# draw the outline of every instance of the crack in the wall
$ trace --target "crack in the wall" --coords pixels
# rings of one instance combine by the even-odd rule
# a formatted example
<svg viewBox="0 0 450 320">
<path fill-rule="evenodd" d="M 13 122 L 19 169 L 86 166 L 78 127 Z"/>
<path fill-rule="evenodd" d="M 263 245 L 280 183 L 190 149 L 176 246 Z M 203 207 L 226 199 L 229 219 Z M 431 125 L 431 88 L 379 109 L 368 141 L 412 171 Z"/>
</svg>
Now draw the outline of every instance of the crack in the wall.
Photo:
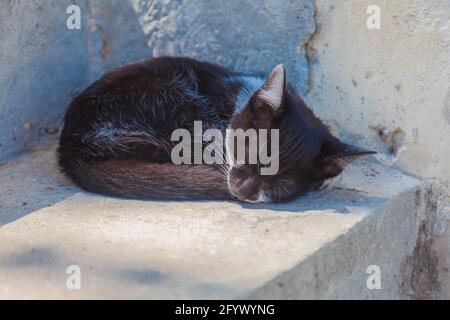
<svg viewBox="0 0 450 320">
<path fill-rule="evenodd" d="M 87 47 L 89 59 L 89 76 L 91 81 L 95 80 L 100 77 L 103 73 L 124 64 L 130 63 L 151 57 L 150 50 L 146 44 L 145 37 L 138 20 L 138 17 L 134 9 L 131 1 L 126 1 L 114 2 L 99 0 L 86 0 L 87 11 L 85 21 L 88 30 L 87 41 Z"/>
<path fill-rule="evenodd" d="M 89 58 L 89 65 L 88 76 L 91 81 L 99 77 L 104 70 L 103 63 L 106 56 L 104 48 L 107 46 L 107 41 L 105 38 L 105 31 L 100 22 L 98 18 L 98 14 L 94 4 L 92 0 L 86 0 L 87 14 L 85 21 L 88 29 L 87 42 L 87 50 Z"/>
<path fill-rule="evenodd" d="M 316 61 L 317 57 L 317 52 L 314 47 L 313 44 L 316 38 L 319 33 L 319 15 L 315 1 L 313 1 L 313 9 L 314 29 L 310 34 L 307 40 L 301 46 L 305 53 L 306 59 L 307 60 L 308 74 L 307 82 L 308 86 L 304 93 L 305 97 L 312 89 L 314 85 L 313 76 L 313 65 Z"/>
</svg>

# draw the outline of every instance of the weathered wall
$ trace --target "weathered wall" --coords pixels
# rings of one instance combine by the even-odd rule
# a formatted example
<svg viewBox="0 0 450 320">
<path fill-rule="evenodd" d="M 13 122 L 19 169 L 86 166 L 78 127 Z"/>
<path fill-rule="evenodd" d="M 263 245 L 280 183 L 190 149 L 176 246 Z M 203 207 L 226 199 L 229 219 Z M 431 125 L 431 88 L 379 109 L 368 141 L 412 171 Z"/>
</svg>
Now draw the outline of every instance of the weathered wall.
<svg viewBox="0 0 450 320">
<path fill-rule="evenodd" d="M 32 1 L 0 1 L 0 162 L 23 151 L 31 148 L 57 135 L 65 109 L 73 95 L 106 70 L 123 63 L 150 56 L 150 51 L 146 47 L 142 32 L 130 3 L 118 0 L 111 1 L 89 0 L 72 1 L 66 0 L 36 0 Z M 82 30 L 68 30 L 66 26 L 66 7 L 75 3 L 80 6 L 82 14 Z"/>
<path fill-rule="evenodd" d="M 351 134 L 354 140 L 383 152 L 384 158 L 400 167 L 427 178 L 436 177 L 447 183 L 450 179 L 450 69 L 450 30 L 449 26 L 450 2 L 418 0 L 408 1 L 378 1 L 381 11 L 381 30 L 369 30 L 366 26 L 366 9 L 374 1 L 356 0 L 339 2 L 318 0 L 317 5 L 319 28 L 311 45 L 313 59 L 312 89 L 308 96 L 308 100 L 317 113 L 331 122 L 345 134 Z"/>
<path fill-rule="evenodd" d="M 63 109 L 69 100 L 71 94 L 85 83 L 86 77 L 85 71 L 88 61 L 86 53 L 86 34 L 85 30 L 77 34 L 68 32 L 65 26 L 65 14 L 68 4 L 61 1 L 45 1 L 4 1 L 0 2 L 0 161 L 24 149 L 29 148 L 42 139 L 46 139 L 48 134 L 57 132 L 55 127 L 62 115 Z"/>
<path fill-rule="evenodd" d="M 434 232 L 436 236 L 444 236 L 436 239 L 436 249 L 442 253 L 440 260 L 443 280 L 448 281 L 450 234 L 445 231 L 450 214 L 449 206 L 450 156 L 450 2 L 444 1 L 411 0 L 387 1 L 357 0 L 338 1 L 316 0 L 318 29 L 308 47 L 312 70 L 311 79 L 312 87 L 306 97 L 309 104 L 319 116 L 325 119 L 343 138 L 379 151 L 379 158 L 383 161 L 426 179 L 440 188 L 440 197 L 437 221 Z M 381 10 L 381 29 L 369 30 L 365 23 L 370 14 L 365 14 L 369 5 L 378 5 Z"/>
<path fill-rule="evenodd" d="M 300 92 L 306 92 L 308 88 L 308 81 L 309 69 L 304 44 L 307 43 L 315 29 L 314 9 L 313 0 L 268 0 L 258 1 L 236 0 L 231 1 L 215 0 L 131 0 L 138 15 L 152 51 L 155 56 L 168 55 L 182 55 L 219 63 L 237 70 L 247 72 L 268 72 L 278 64 L 283 63 L 287 65 L 292 82 L 296 85 Z"/>
</svg>

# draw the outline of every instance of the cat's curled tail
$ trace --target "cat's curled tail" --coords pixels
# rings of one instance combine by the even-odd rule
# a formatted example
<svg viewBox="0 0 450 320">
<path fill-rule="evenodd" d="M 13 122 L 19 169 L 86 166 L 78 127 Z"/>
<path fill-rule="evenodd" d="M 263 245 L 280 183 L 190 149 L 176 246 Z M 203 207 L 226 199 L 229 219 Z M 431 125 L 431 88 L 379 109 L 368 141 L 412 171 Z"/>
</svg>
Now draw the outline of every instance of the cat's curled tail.
<svg viewBox="0 0 450 320">
<path fill-rule="evenodd" d="M 133 160 L 107 160 L 85 163 L 81 162 L 63 166 L 63 170 L 77 185 L 90 192 L 112 196 L 136 199 L 162 200 L 227 200 L 232 198 L 227 186 L 226 176 L 217 167 L 205 165 L 176 165 L 169 163 L 155 163 Z"/>
</svg>

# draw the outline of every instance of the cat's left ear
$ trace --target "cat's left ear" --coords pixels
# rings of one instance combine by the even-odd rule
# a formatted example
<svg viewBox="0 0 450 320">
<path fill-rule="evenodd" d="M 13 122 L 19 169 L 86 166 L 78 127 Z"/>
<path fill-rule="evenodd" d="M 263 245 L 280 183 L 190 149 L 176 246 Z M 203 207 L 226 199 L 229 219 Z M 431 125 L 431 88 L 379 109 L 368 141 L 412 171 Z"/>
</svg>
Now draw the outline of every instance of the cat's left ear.
<svg viewBox="0 0 450 320">
<path fill-rule="evenodd" d="M 261 103 L 259 104 L 267 105 L 274 111 L 278 111 L 283 104 L 283 101 L 288 89 L 287 74 L 286 69 L 284 65 L 277 65 L 274 69 L 263 86 L 261 88 L 256 94 L 256 99 Z"/>
<path fill-rule="evenodd" d="M 341 173 L 346 166 L 352 162 L 362 157 L 367 155 L 376 154 L 377 152 L 368 150 L 355 146 L 344 143 L 337 139 L 333 137 L 331 141 L 326 142 L 323 147 L 322 162 L 321 160 L 322 168 L 323 172 L 327 178 L 336 176 Z"/>
</svg>

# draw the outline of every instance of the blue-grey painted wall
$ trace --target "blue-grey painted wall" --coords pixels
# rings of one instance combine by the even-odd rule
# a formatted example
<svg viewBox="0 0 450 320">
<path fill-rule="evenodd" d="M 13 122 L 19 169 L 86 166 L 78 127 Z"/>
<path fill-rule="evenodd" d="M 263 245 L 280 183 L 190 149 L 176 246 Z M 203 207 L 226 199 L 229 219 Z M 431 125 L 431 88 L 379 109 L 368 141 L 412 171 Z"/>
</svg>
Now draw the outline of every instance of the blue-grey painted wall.
<svg viewBox="0 0 450 320">
<path fill-rule="evenodd" d="M 106 1 L 28 0 L 26 1 L 0 1 L 0 162 L 58 136 L 65 109 L 74 95 L 107 70 L 124 63 L 151 56 L 145 41 L 135 13 L 130 2 L 118 0 Z M 66 26 L 66 21 L 69 16 L 65 11 L 70 4 L 78 4 L 82 14 L 81 30 L 69 30 Z"/>
</svg>

